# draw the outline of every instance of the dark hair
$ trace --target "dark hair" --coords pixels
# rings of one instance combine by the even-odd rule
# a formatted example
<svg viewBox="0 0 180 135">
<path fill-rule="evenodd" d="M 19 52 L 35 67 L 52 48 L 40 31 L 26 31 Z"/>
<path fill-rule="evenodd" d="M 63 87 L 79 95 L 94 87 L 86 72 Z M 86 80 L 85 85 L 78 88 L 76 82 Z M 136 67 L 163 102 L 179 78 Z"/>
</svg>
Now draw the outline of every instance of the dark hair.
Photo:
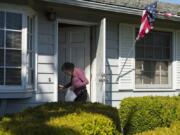
<svg viewBox="0 0 180 135">
<path fill-rule="evenodd" d="M 74 70 L 75 66 L 73 63 L 67 62 L 63 64 L 61 68 L 62 71 L 69 70 L 71 71 Z"/>
</svg>

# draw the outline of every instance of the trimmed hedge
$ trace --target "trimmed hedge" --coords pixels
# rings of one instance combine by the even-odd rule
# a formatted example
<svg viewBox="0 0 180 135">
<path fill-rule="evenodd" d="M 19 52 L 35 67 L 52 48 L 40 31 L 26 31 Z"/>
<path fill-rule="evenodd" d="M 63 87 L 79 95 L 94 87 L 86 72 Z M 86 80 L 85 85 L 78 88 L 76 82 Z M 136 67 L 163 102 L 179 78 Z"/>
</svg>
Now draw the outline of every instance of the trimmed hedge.
<svg viewBox="0 0 180 135">
<path fill-rule="evenodd" d="M 170 128 L 158 128 L 152 131 L 149 131 L 137 134 L 135 135 L 180 135 L 180 122 L 174 122 L 176 123 L 172 124 Z"/>
<path fill-rule="evenodd" d="M 117 130 L 120 129 L 119 117 L 117 109 L 113 108 L 109 106 L 98 104 L 84 103 L 86 104 L 78 103 L 51 103 L 39 106 L 34 108 L 28 109 L 20 113 L 12 115 L 2 117 L 0 121 L 0 135 L 117 135 L 121 132 Z"/>
<path fill-rule="evenodd" d="M 180 104 L 180 97 L 140 97 L 136 98 L 129 98 L 125 99 L 122 101 L 119 113 L 120 113 L 121 125 L 125 134 L 130 135 L 143 132 L 145 131 L 152 130 L 158 127 L 167 127 L 171 125 L 171 123 L 177 120 L 180 120 L 180 108 L 178 104 Z"/>
</svg>

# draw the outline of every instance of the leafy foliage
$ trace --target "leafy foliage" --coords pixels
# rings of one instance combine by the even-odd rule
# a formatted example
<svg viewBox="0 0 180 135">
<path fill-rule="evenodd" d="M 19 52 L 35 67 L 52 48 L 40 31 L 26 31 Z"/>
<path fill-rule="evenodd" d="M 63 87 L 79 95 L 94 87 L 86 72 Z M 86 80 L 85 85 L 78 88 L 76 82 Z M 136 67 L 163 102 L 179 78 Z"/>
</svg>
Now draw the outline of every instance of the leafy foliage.
<svg viewBox="0 0 180 135">
<path fill-rule="evenodd" d="M 12 115 L 2 117 L 0 121 L 0 135 L 118 135 L 119 133 L 118 128 L 120 130 L 119 117 L 117 109 L 107 106 L 99 104 L 94 104 L 88 103 L 84 104 L 80 103 L 48 103 L 50 104 L 43 105 L 33 108 L 28 109 L 20 113 Z"/>
<path fill-rule="evenodd" d="M 176 123 L 172 124 L 170 128 L 158 128 L 152 131 L 149 131 L 137 134 L 135 135 L 180 135 L 180 122 L 174 122 Z"/>
<path fill-rule="evenodd" d="M 126 135 L 131 135 L 136 133 L 140 133 L 144 131 L 152 130 L 158 127 L 167 127 L 171 125 L 171 123 L 179 119 L 180 119 L 180 106 L 179 108 L 180 97 L 141 97 L 137 98 L 128 98 L 122 101 L 119 113 L 120 113 L 121 125 Z"/>
</svg>

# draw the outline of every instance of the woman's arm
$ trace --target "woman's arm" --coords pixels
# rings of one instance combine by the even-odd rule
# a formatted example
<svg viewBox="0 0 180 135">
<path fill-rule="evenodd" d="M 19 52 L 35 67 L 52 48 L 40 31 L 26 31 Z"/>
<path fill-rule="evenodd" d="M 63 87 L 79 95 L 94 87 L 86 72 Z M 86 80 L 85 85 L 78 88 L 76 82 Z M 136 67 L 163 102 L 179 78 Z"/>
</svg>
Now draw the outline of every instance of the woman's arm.
<svg viewBox="0 0 180 135">
<path fill-rule="evenodd" d="M 69 88 L 72 84 L 72 82 L 69 83 L 64 86 L 64 89 Z"/>
</svg>

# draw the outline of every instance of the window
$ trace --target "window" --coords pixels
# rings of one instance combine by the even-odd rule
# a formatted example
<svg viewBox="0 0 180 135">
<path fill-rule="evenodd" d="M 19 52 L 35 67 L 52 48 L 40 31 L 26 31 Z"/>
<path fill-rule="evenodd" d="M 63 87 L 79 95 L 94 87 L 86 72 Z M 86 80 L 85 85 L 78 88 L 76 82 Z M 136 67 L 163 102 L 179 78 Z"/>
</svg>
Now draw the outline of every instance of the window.
<svg viewBox="0 0 180 135">
<path fill-rule="evenodd" d="M 137 42 L 135 50 L 136 55 L 135 56 L 136 60 L 135 69 L 135 79 L 136 87 L 139 88 L 143 87 L 156 88 L 167 88 L 171 87 L 171 73 L 172 53 L 172 33 L 170 32 L 154 31 L 149 34 L 143 39 Z M 137 29 L 136 34 L 138 31 Z"/>
<path fill-rule="evenodd" d="M 28 41 L 27 54 L 27 70 L 28 74 L 27 72 L 28 78 L 28 86 L 33 87 L 34 85 L 34 69 L 35 65 L 34 60 L 35 62 L 34 58 L 35 60 L 34 53 L 35 55 L 34 48 L 34 17 L 28 17 L 27 20 L 28 35 L 28 39 L 27 43 Z"/>
<path fill-rule="evenodd" d="M 22 83 L 21 73 L 22 69 L 22 45 L 22 14 L 8 12 L 4 12 L 0 11 L 0 85 L 6 86 L 7 85 L 21 85 Z"/>
<path fill-rule="evenodd" d="M 18 86 L 18 88 L 22 88 L 22 86 L 29 86 L 33 87 L 34 85 L 34 69 L 35 65 L 34 40 L 34 19 L 35 17 L 26 16 L 25 14 L 21 13 L 5 11 L 0 11 L 0 87 L 6 88 L 7 86 L 7 90 L 13 88 L 14 88 L 14 86 Z M 13 86 L 13 87 L 9 87 L 9 86 Z"/>
</svg>

